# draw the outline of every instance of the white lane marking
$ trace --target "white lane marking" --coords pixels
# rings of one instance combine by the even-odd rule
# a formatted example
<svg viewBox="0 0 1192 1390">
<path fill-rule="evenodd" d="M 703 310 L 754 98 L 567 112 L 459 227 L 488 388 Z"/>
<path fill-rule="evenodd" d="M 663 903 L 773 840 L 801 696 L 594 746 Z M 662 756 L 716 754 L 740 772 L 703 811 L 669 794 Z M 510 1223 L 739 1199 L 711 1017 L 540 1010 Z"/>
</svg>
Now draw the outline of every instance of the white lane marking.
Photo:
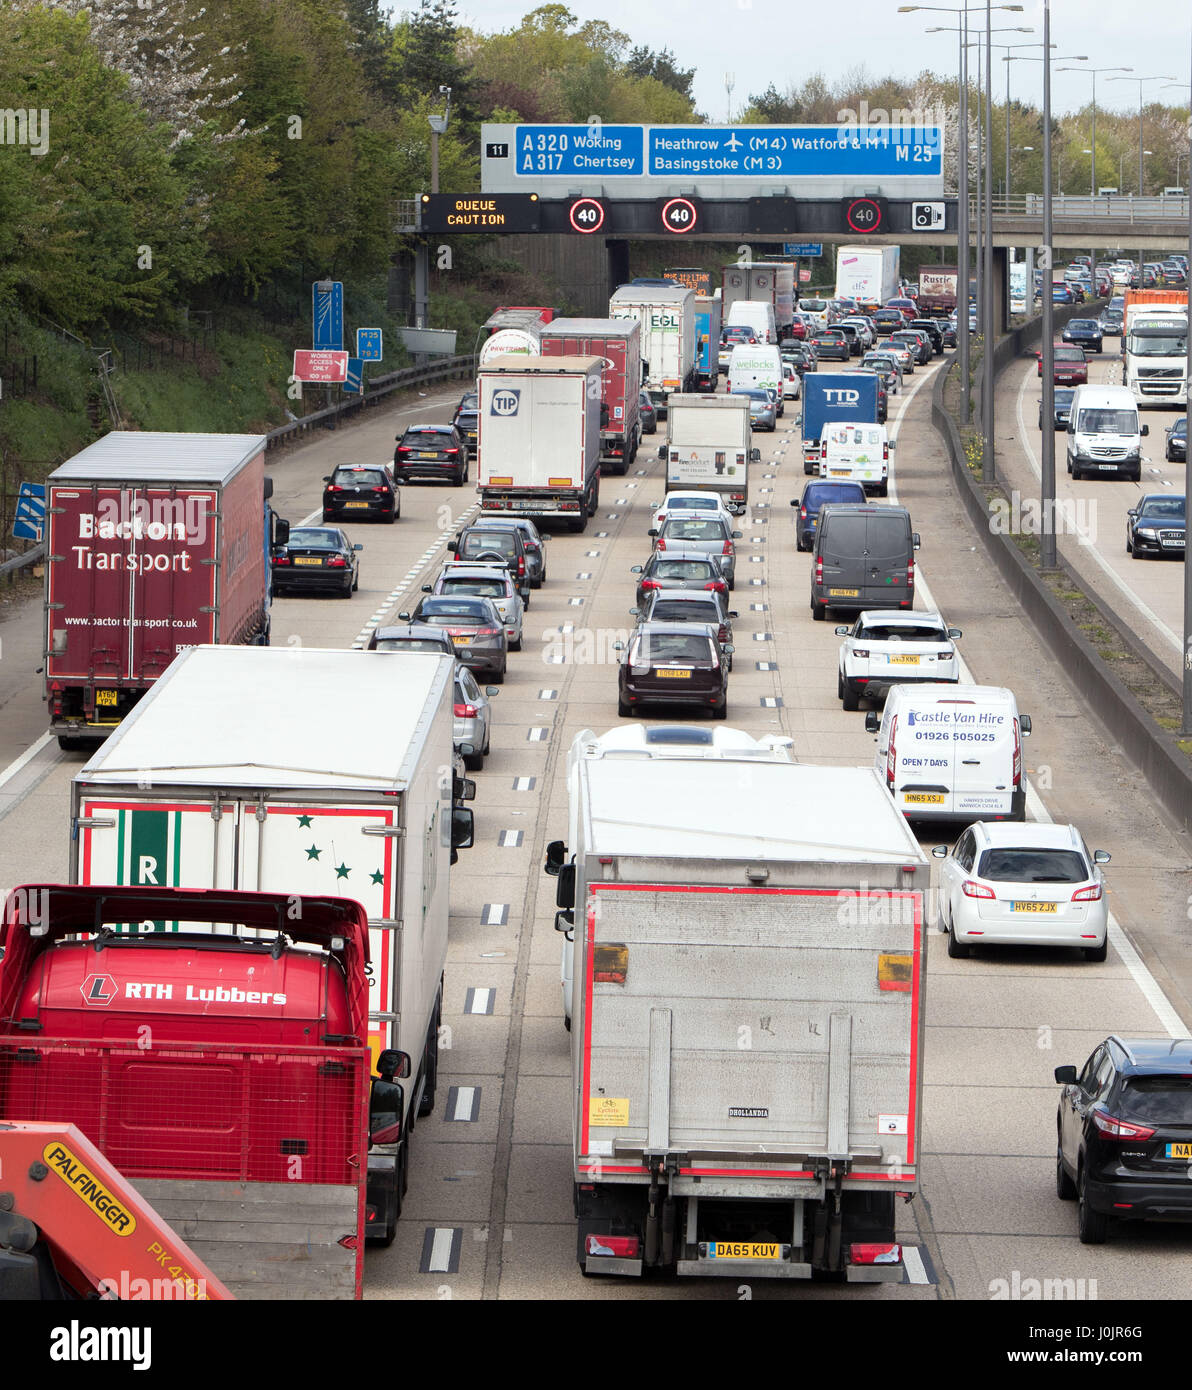
<svg viewBox="0 0 1192 1390">
<path fill-rule="evenodd" d="M 918 1247 L 911 1245 L 903 1245 L 903 1263 L 907 1278 L 906 1282 L 913 1284 L 927 1285 L 931 1282 L 928 1276 Z"/>
<path fill-rule="evenodd" d="M 1117 573 L 1099 551 L 1089 533 L 1078 526 L 1074 526 L 1081 544 L 1116 587 L 1133 605 L 1144 618 L 1153 625 L 1178 651 L 1182 652 L 1183 642 Z M 1041 467 L 1030 441 L 1025 424 L 1023 412 L 1023 397 L 1031 379 L 1027 370 L 1024 375 L 1017 397 L 1016 414 L 1020 437 L 1029 465 L 1037 481 L 1041 484 Z M 1057 486 L 1059 477 L 1057 458 Z"/>
<path fill-rule="evenodd" d="M 6 767 L 0 775 L 0 788 L 25 766 L 56 737 L 47 731 L 37 739 L 21 754 Z"/>
<path fill-rule="evenodd" d="M 1145 999 L 1151 1006 L 1162 1027 L 1170 1036 L 1183 1038 L 1189 1036 L 1189 1030 L 1129 940 L 1114 914 L 1110 912 L 1107 919 L 1109 940 Z M 1030 779 L 1025 779 L 1026 805 L 1029 816 L 1037 822 L 1052 823 L 1052 818 Z M 938 611 L 926 580 L 917 565 L 916 586 L 928 609 Z M 958 652 L 958 668 L 962 683 L 977 684 L 964 658 Z M 906 399 L 907 405 L 923 382 L 919 382 Z M 891 475 L 890 494 L 896 499 L 896 488 Z M 1019 424 L 1022 428 L 1020 391 L 1019 406 Z M 900 409 L 899 424 L 903 417 Z"/>
</svg>

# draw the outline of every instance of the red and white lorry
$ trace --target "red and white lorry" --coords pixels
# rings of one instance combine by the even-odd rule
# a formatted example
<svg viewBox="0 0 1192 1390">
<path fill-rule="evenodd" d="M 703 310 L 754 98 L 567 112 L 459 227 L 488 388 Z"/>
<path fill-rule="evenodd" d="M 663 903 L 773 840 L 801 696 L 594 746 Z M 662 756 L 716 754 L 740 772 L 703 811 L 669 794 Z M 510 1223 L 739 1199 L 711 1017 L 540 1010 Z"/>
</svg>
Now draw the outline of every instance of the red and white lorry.
<svg viewBox="0 0 1192 1390">
<path fill-rule="evenodd" d="M 541 332 L 539 351 L 543 357 L 600 357 L 603 363 L 602 386 L 602 411 L 600 465 L 602 474 L 625 474 L 636 457 L 642 434 L 639 404 L 642 378 L 640 343 L 640 326 L 636 321 L 623 319 L 557 318 Z"/>
<path fill-rule="evenodd" d="M 47 560 L 45 568 L 45 697 L 49 705 L 50 729 L 64 747 L 85 747 L 108 736 L 181 650 L 203 643 L 267 645 L 270 627 L 270 548 L 284 540 L 289 528 L 267 506 L 273 482 L 265 477 L 265 436 L 114 431 L 102 437 L 51 473 L 47 488 Z"/>
</svg>

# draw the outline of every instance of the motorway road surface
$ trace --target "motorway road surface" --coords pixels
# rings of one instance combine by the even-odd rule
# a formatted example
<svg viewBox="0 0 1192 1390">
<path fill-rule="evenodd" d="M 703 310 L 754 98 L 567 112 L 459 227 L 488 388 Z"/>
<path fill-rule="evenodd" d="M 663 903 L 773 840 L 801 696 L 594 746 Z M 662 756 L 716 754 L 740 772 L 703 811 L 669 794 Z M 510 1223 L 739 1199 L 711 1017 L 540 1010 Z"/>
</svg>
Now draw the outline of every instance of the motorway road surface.
<svg viewBox="0 0 1192 1390">
<path fill-rule="evenodd" d="M 998 1279 L 1096 1279 L 1096 1297 L 1182 1298 L 1192 1279 L 1192 1230 L 1180 1226 L 1119 1228 L 1104 1248 L 1078 1245 L 1074 1207 L 1054 1197 L 1055 1065 L 1082 1062 L 1105 1034 L 1186 1035 L 1192 1016 L 1192 964 L 1188 934 L 1188 845 L 1157 813 L 1142 782 L 1023 620 L 967 527 L 930 417 L 929 388 L 935 368 L 910 377 L 890 416 L 899 422 L 895 488 L 922 535 L 920 604 L 930 595 L 965 633 L 960 646 L 974 680 L 1011 686 L 1036 729 L 1026 746 L 1034 814 L 1078 821 L 1090 845 L 1113 851 L 1108 880 L 1115 927 L 1109 961 L 1095 966 L 1066 951 L 1005 951 L 949 961 L 943 935 L 930 936 L 922 1196 L 899 1211 L 911 1283 L 831 1286 L 754 1280 L 751 1297 L 795 1300 L 988 1299 Z M 737 1300 L 745 1295 L 734 1281 L 635 1282 L 581 1278 L 571 1210 L 568 1037 L 562 1026 L 553 894 L 541 871 L 544 842 L 565 834 L 564 756 L 578 730 L 607 730 L 616 720 L 616 674 L 610 644 L 631 625 L 632 566 L 649 554 L 647 508 L 663 494 L 655 437 L 648 438 L 629 477 L 604 479 L 599 513 L 583 537 L 560 532 L 548 542 L 548 585 L 533 594 L 525 644 L 496 703 L 492 754 L 478 780 L 475 846 L 455 868 L 438 1107 L 414 1133 L 410 1192 L 394 1246 L 367 1254 L 368 1298 L 619 1298 Z M 801 760 L 846 765 L 871 761 L 875 745 L 860 713 L 844 714 L 834 693 L 838 642 L 830 623 L 813 624 L 808 607 L 809 556 L 795 552 L 788 501 L 805 483 L 791 406 L 775 435 L 758 437 L 764 460 L 752 468 L 752 511 L 740 527 L 735 661 L 728 722 L 754 733 L 787 732 Z M 69 779 L 85 759 L 44 742 L 36 652 L 41 605 L 32 602 L 0 625 L 4 659 L 0 664 L 0 884 L 65 878 Z M 361 591 L 351 599 L 279 599 L 273 641 L 346 647 L 429 577 L 443 557 L 443 541 L 476 500 L 473 488 L 406 486 L 398 524 L 349 528 L 363 544 Z M 336 462 L 389 458 L 396 430 L 414 418 L 447 419 L 456 393 L 391 412 L 373 411 L 358 425 L 270 458 L 278 511 L 296 522 L 318 507 L 322 477 Z M 463 1012 L 469 988 L 481 992 L 477 1012 Z"/>
</svg>

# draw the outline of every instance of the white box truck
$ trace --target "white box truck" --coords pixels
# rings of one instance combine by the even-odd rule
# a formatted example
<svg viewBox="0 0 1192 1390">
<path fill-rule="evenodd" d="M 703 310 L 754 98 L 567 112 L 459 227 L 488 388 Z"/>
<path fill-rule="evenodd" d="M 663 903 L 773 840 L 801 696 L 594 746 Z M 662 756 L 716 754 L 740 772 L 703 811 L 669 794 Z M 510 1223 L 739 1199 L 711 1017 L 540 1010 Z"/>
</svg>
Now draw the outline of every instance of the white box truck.
<svg viewBox="0 0 1192 1390">
<path fill-rule="evenodd" d="M 228 889 L 356 899 L 368 912 L 372 976 L 369 988 L 369 1041 L 374 1061 L 388 1047 L 409 1053 L 413 1067 L 400 1133 L 414 1108 L 428 1115 L 435 1100 L 443 974 L 448 934 L 449 865 L 455 848 L 471 844 L 472 812 L 454 804 L 453 719 L 454 658 L 438 654 L 199 646 L 181 653 L 71 782 L 70 880 L 74 883 Z M 144 932 L 177 930 L 176 922 L 140 923 Z M 356 717 L 361 709 L 385 712 L 381 723 Z"/>
<path fill-rule="evenodd" d="M 740 301 L 761 301 L 772 305 L 776 332 L 775 342 L 786 335 L 792 323 L 795 303 L 795 266 L 786 262 L 747 262 L 724 266 L 722 274 L 722 294 L 724 322 L 737 321 L 732 318 L 732 307 Z"/>
<path fill-rule="evenodd" d="M 599 492 L 604 360 L 594 356 L 552 357 L 530 355 L 492 358 L 479 372 L 478 459 L 481 506 L 486 514 L 514 513 L 539 518 L 567 520 L 573 530 L 583 532 L 597 505 Z"/>
<path fill-rule="evenodd" d="M 684 287 L 643 286 L 630 284 L 619 287 L 609 299 L 610 318 L 635 318 L 641 325 L 641 356 L 644 387 L 654 403 L 660 419 L 664 418 L 670 393 L 693 392 L 696 385 L 696 315 L 694 290 Z"/>
<path fill-rule="evenodd" d="M 842 246 L 837 249 L 835 298 L 852 298 L 863 311 L 870 311 L 882 306 L 899 293 L 900 246 Z"/>
<path fill-rule="evenodd" d="M 904 1256 L 896 1228 L 896 1196 L 915 1193 L 921 1164 L 927 860 L 872 769 L 810 766 L 702 748 L 622 751 L 585 731 L 573 745 L 569 781 L 571 842 L 548 845 L 546 868 L 556 875 L 557 928 L 573 936 L 572 1030 L 573 1171 L 578 1260 L 587 1274 L 641 1275 L 647 1270 L 740 1278 L 809 1278 L 819 1270 L 857 1281 L 900 1281 Z"/>
<path fill-rule="evenodd" d="M 744 514 L 748 504 L 748 463 L 760 459 L 760 452 L 752 447 L 749 401 L 745 396 L 684 394 L 671 397 L 667 423 L 667 439 L 658 452 L 666 461 L 666 489 L 710 491 L 721 494 L 727 507 L 735 514 Z"/>
</svg>

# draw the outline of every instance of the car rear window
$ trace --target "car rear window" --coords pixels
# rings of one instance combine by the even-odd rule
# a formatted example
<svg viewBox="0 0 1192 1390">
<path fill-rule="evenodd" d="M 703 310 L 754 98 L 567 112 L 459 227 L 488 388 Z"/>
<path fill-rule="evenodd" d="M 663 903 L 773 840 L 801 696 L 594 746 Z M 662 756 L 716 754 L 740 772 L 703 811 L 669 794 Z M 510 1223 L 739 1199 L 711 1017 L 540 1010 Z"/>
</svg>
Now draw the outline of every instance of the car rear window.
<svg viewBox="0 0 1192 1390">
<path fill-rule="evenodd" d="M 390 652 L 396 651 L 409 652 L 432 652 L 441 653 L 445 650 L 442 644 L 425 638 L 389 638 L 387 639 L 378 639 L 374 650 Z"/>
<path fill-rule="evenodd" d="M 287 544 L 291 548 L 299 548 L 333 550 L 338 549 L 341 543 L 338 533 L 320 528 L 293 528 L 290 532 Z"/>
<path fill-rule="evenodd" d="M 663 528 L 661 534 L 664 538 L 702 542 L 722 541 L 728 537 L 728 532 L 722 521 L 715 519 L 704 519 L 676 517 L 668 519 Z"/>
<path fill-rule="evenodd" d="M 1089 870 L 1082 856 L 1075 851 L 1062 849 L 999 847 L 984 851 L 979 862 L 977 876 L 997 882 L 1028 883 L 1078 883 L 1089 879 Z"/>
<path fill-rule="evenodd" d="M 1192 1076 L 1134 1076 L 1124 1079 L 1121 1091 L 1119 1108 L 1124 1115 L 1155 1124 L 1192 1124 Z"/>
<path fill-rule="evenodd" d="M 682 633 L 650 633 L 641 637 L 635 664 L 664 664 L 668 662 L 697 662 L 710 660 L 710 644 L 708 638 L 698 634 Z"/>
<path fill-rule="evenodd" d="M 470 533 L 464 536 L 458 553 L 473 558 L 486 552 L 497 552 L 506 557 L 511 557 L 517 554 L 515 534 L 508 532 L 499 532 L 486 529 L 479 533 Z"/>
<path fill-rule="evenodd" d="M 695 601 L 685 601 L 673 599 L 664 599 L 656 602 L 650 611 L 650 621 L 685 621 L 718 623 L 722 620 L 719 606 L 713 602 L 702 599 Z"/>
<path fill-rule="evenodd" d="M 863 486 L 857 482 L 852 484 L 812 484 L 805 489 L 801 505 L 811 512 L 817 513 L 825 505 L 831 503 L 863 503 L 866 499 Z"/>
<path fill-rule="evenodd" d="M 506 597 L 507 585 L 498 579 L 491 580 L 478 578 L 450 578 L 442 581 L 441 592 L 445 594 L 470 594 L 494 599 Z"/>
<path fill-rule="evenodd" d="M 826 529 L 820 533 L 823 538 L 821 543 L 826 550 L 830 547 L 833 554 L 848 555 L 860 555 L 864 549 L 866 538 L 866 520 L 864 516 L 835 515 L 828 519 Z"/>
<path fill-rule="evenodd" d="M 446 618 L 467 617 L 476 621 L 483 621 L 488 617 L 489 605 L 479 599 L 470 602 L 465 598 L 430 597 L 424 601 L 417 615 L 418 620 L 433 625 L 442 625 L 437 619 Z"/>
<path fill-rule="evenodd" d="M 385 476 L 380 470 L 361 468 L 338 468 L 334 471 L 332 481 L 334 485 L 361 487 L 359 486 L 376 487 L 383 486 L 385 482 Z"/>
<path fill-rule="evenodd" d="M 883 624 L 865 626 L 860 635 L 871 641 L 943 642 L 948 640 L 946 631 L 933 625 Z"/>
<path fill-rule="evenodd" d="M 659 559 L 650 570 L 651 577 L 692 581 L 711 578 L 712 566 L 709 561 L 695 560 Z"/>
<path fill-rule="evenodd" d="M 909 527 L 905 515 L 885 515 L 880 511 L 869 515 L 867 546 L 872 558 L 899 556 L 908 550 L 910 542 Z"/>
</svg>

